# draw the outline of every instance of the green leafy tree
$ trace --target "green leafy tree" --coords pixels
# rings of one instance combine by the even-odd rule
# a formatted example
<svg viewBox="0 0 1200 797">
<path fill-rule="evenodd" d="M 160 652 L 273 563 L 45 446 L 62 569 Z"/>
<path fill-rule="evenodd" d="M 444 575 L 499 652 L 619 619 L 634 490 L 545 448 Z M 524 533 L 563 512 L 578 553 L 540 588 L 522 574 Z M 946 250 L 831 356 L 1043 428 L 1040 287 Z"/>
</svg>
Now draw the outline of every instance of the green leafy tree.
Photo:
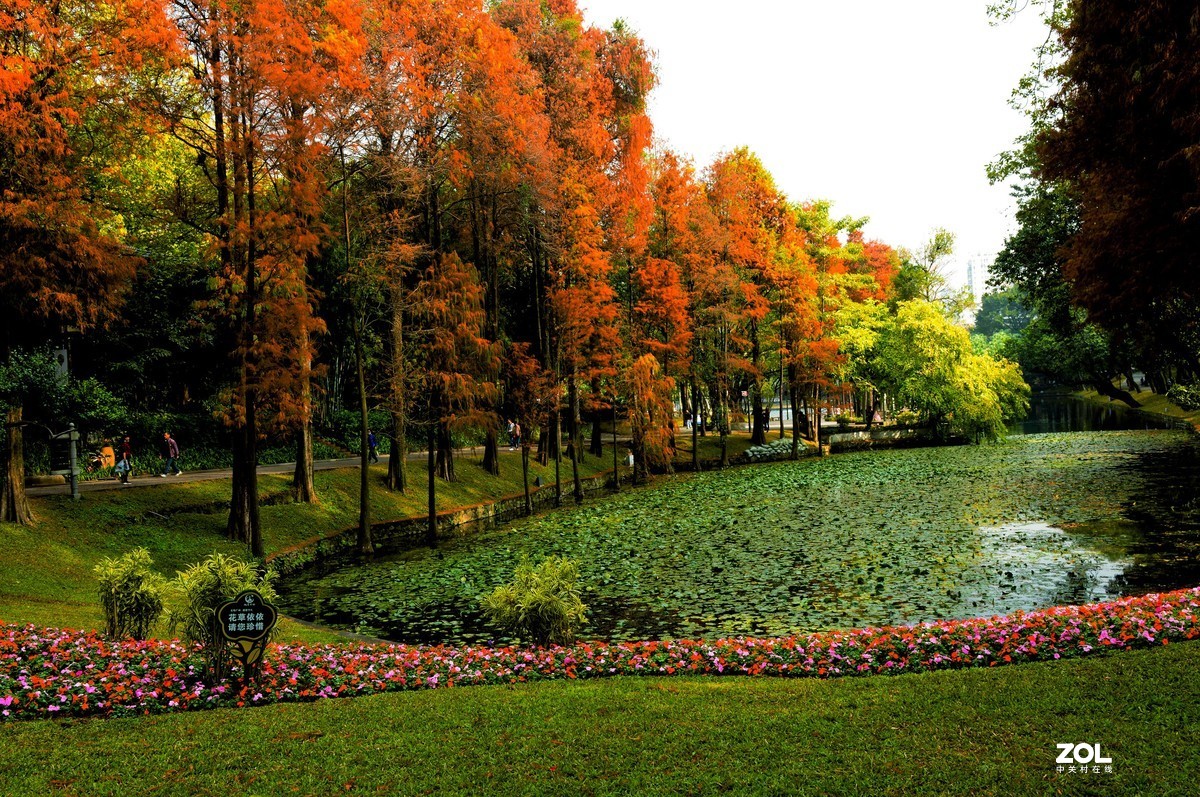
<svg viewBox="0 0 1200 797">
<path fill-rule="evenodd" d="M 975 317 L 974 332 L 989 337 L 1001 332 L 1006 332 L 1013 335 L 1020 334 L 1034 318 L 1027 300 L 1016 287 L 1010 287 L 1003 290 L 985 293 L 981 298 L 980 305 Z"/>
<path fill-rule="evenodd" d="M 958 435 L 978 439 L 996 439 L 1004 433 L 1006 422 L 1019 419 L 1027 408 L 1029 389 L 1014 362 L 974 353 L 967 330 L 949 321 L 936 304 L 919 300 L 899 304 L 895 316 L 881 329 L 875 349 L 875 361 L 872 366 L 882 385 L 901 404 L 919 412 L 939 437 Z"/>
</svg>

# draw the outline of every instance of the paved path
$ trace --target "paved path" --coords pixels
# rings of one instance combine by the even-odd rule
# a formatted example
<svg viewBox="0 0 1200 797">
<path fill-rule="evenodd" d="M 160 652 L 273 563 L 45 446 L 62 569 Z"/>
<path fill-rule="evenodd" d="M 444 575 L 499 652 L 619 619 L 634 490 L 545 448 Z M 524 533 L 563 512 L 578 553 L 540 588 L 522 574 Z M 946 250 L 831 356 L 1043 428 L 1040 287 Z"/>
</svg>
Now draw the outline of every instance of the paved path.
<svg viewBox="0 0 1200 797">
<path fill-rule="evenodd" d="M 187 471 L 181 476 L 160 477 L 156 474 L 144 474 L 131 477 L 131 488 L 161 486 L 175 482 L 192 482 L 232 478 L 232 469 L 211 469 L 209 470 Z M 314 461 L 314 470 L 323 470 L 358 467 L 361 461 L 358 455 L 353 457 Z M 78 482 L 80 493 L 119 489 L 123 488 L 118 478 Z M 29 496 L 70 495 L 69 484 L 47 486 L 28 487 L 26 491 Z M 258 466 L 258 473 L 275 474 L 294 472 L 295 462 Z M 455 450 L 456 455 L 481 456 L 482 446 Z M 422 462 L 426 459 L 426 451 L 408 452 L 407 461 Z M 510 451 L 506 446 L 500 445 L 500 456 L 519 457 L 519 451 Z M 676 434 L 682 441 L 690 442 L 691 431 L 680 429 Z M 630 439 L 625 436 L 618 436 L 618 445 L 629 445 Z M 390 455 L 380 455 L 380 465 L 386 466 Z M 610 445 L 611 438 L 606 436 L 605 444 Z"/>
<path fill-rule="evenodd" d="M 180 476 L 161 477 L 155 474 L 133 476 L 130 481 L 131 487 L 154 487 L 177 482 L 192 482 L 232 478 L 232 469 L 209 469 L 211 470 L 186 471 Z M 120 480 L 108 479 L 78 482 L 80 493 L 108 490 L 123 489 Z M 318 460 L 314 462 L 314 470 L 325 470 L 341 468 L 358 467 L 361 459 L 355 456 L 341 459 Z M 31 496 L 43 496 L 70 493 L 68 484 L 50 486 L 28 487 L 26 493 Z M 268 465 L 260 465 L 257 470 L 261 474 L 293 473 L 295 462 Z M 423 461 L 426 455 L 422 452 L 409 452 L 407 459 L 411 461 Z M 482 448 L 456 449 L 456 454 L 478 455 Z M 380 464 L 385 466 L 390 456 L 380 455 Z M 507 448 L 501 447 L 502 455 L 507 454 Z"/>
</svg>

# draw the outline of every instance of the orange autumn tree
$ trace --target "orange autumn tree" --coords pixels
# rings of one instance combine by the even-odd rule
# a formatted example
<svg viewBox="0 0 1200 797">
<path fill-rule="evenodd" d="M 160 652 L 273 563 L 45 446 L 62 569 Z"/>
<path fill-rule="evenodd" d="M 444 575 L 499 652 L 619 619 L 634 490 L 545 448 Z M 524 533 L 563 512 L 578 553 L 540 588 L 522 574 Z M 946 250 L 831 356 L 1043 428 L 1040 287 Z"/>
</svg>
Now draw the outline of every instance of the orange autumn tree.
<svg viewBox="0 0 1200 797">
<path fill-rule="evenodd" d="M 657 359 L 651 354 L 645 354 L 636 360 L 627 372 L 627 394 L 634 460 L 633 481 L 648 478 L 651 469 L 671 471 L 674 452 L 674 404 L 672 398 L 675 381 L 664 373 Z"/>
<path fill-rule="evenodd" d="M 721 267 L 733 271 L 729 276 L 742 294 L 736 332 L 731 329 L 730 335 L 744 336 L 746 346 L 725 354 L 726 380 L 735 375 L 747 386 L 751 405 L 752 445 L 765 444 L 766 436 L 763 401 L 765 320 L 770 308 L 767 296 L 769 265 L 782 222 L 784 200 L 759 158 L 745 148 L 739 148 L 721 157 L 709 167 L 706 177 L 708 194 L 721 234 Z"/>
<path fill-rule="evenodd" d="M 654 298 L 642 306 L 644 337 L 650 350 L 659 354 L 668 374 L 676 378 L 684 414 L 692 420 L 692 468 L 699 469 L 698 437 L 703 434 L 710 414 L 704 388 L 708 384 L 718 359 L 713 358 L 714 324 L 720 317 L 720 311 L 708 303 L 714 296 L 712 279 L 719 254 L 719 230 L 703 185 L 697 180 L 692 165 L 672 152 L 663 150 L 652 158 L 650 192 L 653 204 L 653 220 L 649 233 L 648 251 L 651 258 L 665 262 L 659 268 L 648 267 L 642 290 Z"/>
<path fill-rule="evenodd" d="M 391 0 L 373 5 L 368 16 L 367 89 L 362 107 L 365 185 L 375 198 L 378 215 L 385 223 L 374 225 L 385 249 L 396 236 L 419 248 L 411 275 L 421 274 L 440 254 L 453 252 L 480 271 L 485 316 L 484 333 L 491 339 L 499 338 L 501 270 L 506 268 L 520 188 L 538 154 L 537 144 L 546 135 L 534 97 L 537 79 L 518 53 L 512 34 L 498 25 L 477 4 L 467 0 L 398 2 Z M 406 314 L 399 300 L 415 287 L 411 276 L 388 287 L 392 300 L 392 373 L 389 403 L 393 418 L 393 439 L 401 449 L 390 459 L 389 484 L 403 489 L 404 406 L 410 406 L 400 374 L 407 370 L 406 347 L 400 343 Z M 437 433 L 439 472 L 446 477 L 453 472 L 453 448 L 447 428 Z M 485 468 L 499 472 L 495 428 L 486 429 Z"/>
<path fill-rule="evenodd" d="M 639 156 L 648 138 L 648 121 L 643 118 L 643 92 L 649 88 L 648 72 L 635 63 L 645 51 L 626 30 L 609 33 L 585 26 L 574 0 L 503 0 L 492 8 L 497 21 L 515 35 L 523 54 L 537 73 L 549 132 L 542 169 L 531 183 L 527 210 L 526 239 L 534 279 L 539 349 L 545 367 L 554 371 L 566 386 L 568 428 L 575 501 L 583 500 L 578 465 L 582 453 L 580 428 L 581 394 L 585 387 L 612 373 L 620 346 L 616 294 L 612 286 L 613 250 L 638 245 L 637 214 L 631 219 L 620 206 L 609 206 L 606 199 L 620 186 L 638 185 Z M 561 420 L 555 416 L 543 436 L 557 460 Z"/>
<path fill-rule="evenodd" d="M 775 320 L 778 329 L 780 361 L 792 411 L 791 458 L 798 459 L 800 454 L 800 415 L 798 410 L 801 389 L 810 382 L 812 372 L 828 354 L 821 341 L 823 333 L 818 306 L 818 280 L 816 270 L 807 250 L 808 243 L 806 233 L 796 225 L 793 217 L 788 213 L 771 268 L 772 292 Z"/>
<path fill-rule="evenodd" d="M 91 155 L 97 150 L 118 157 L 124 143 L 140 129 L 141 121 L 124 98 L 136 92 L 140 70 L 172 56 L 171 40 L 159 4 L 137 0 L 114 0 L 101 15 L 92 4 L 70 0 L 50 4 L 17 0 L 0 5 L 0 307 L 6 320 L 0 335 L 0 356 L 6 364 L 17 346 L 41 346 L 65 326 L 87 332 L 102 325 L 117 305 L 137 263 L 120 241 L 121 223 L 86 186 L 90 175 L 105 165 Z M 6 425 L 0 455 L 0 519 L 31 526 L 33 518 L 24 489 L 23 401 L 18 393 L 5 402 Z"/>
<path fill-rule="evenodd" d="M 264 392 L 272 396 L 273 426 L 295 431 L 297 448 L 292 490 L 297 502 L 314 502 L 312 425 L 315 335 L 325 331 L 323 321 L 314 314 L 317 296 L 309 289 L 309 271 L 322 246 L 335 237 L 321 219 L 327 203 L 333 152 L 330 144 L 341 130 L 343 107 L 362 88 L 361 63 L 366 48 L 360 6 L 353 0 L 326 2 L 291 0 L 291 13 L 282 19 L 274 37 L 275 59 L 267 65 L 265 108 L 271 119 L 264 148 L 269 170 L 283 177 L 274 184 L 275 200 L 264 220 L 265 237 L 274 242 L 274 254 L 294 289 L 279 296 L 283 300 L 273 314 L 279 347 L 273 359 L 286 367 L 271 369 L 275 377 L 264 379 Z"/>
<path fill-rule="evenodd" d="M 217 250 L 217 294 L 210 306 L 228 322 L 235 341 L 232 358 L 236 374 L 224 419 L 234 429 L 232 493 L 227 535 L 247 543 L 256 557 L 264 553 L 258 512 L 257 449 L 263 424 L 284 425 L 307 418 L 311 337 L 320 330 L 306 286 L 307 260 L 316 252 L 321 232 L 316 218 L 323 185 L 316 171 L 324 154 L 317 140 L 322 122 L 318 109 L 341 60 L 352 60 L 357 47 L 346 42 L 356 23 L 354 7 L 347 4 L 313 4 L 305 0 L 253 0 L 245 2 L 179 0 L 170 8 L 179 46 L 187 53 L 189 69 L 178 74 L 183 87 L 161 94 L 162 112 L 172 134 L 195 150 L 215 193 L 214 213 L 207 221 Z"/>
<path fill-rule="evenodd" d="M 844 284 L 849 301 L 860 302 L 871 300 L 886 301 L 891 295 L 891 285 L 900 269 L 900 256 L 891 246 L 875 240 L 865 240 L 861 229 L 854 229 L 849 232 L 846 246 L 847 277 Z"/>
<path fill-rule="evenodd" d="M 652 125 L 647 112 L 647 97 L 657 82 L 651 55 L 645 43 L 624 20 L 617 19 L 610 30 L 605 30 L 597 56 L 611 105 L 603 121 L 612 142 L 610 159 L 604 169 L 608 185 L 598 195 L 605 247 L 611 262 L 610 281 L 628 312 L 623 325 L 631 326 L 642 282 L 639 278 L 647 257 L 648 233 L 653 220 L 653 202 L 648 189 L 651 177 L 650 160 L 646 155 L 652 138 Z M 590 390 L 582 406 L 593 418 L 591 453 L 598 457 L 602 455 L 601 419 L 610 416 L 615 420 L 621 354 L 615 352 L 595 360 L 589 374 Z M 627 343 L 634 340 L 627 334 Z"/>
<path fill-rule="evenodd" d="M 453 462 L 437 462 L 438 434 L 497 423 L 491 408 L 495 406 L 501 354 L 500 347 L 483 336 L 483 290 L 474 269 L 460 260 L 455 254 L 437 256 L 434 263 L 426 270 L 413 296 L 413 315 L 422 356 L 414 365 L 415 376 L 425 400 L 425 422 L 427 445 L 428 506 L 427 539 L 432 542 L 437 534 L 436 485 L 439 475 L 453 481 L 454 473 L 438 474 L 438 465 L 453 467 Z"/>
</svg>

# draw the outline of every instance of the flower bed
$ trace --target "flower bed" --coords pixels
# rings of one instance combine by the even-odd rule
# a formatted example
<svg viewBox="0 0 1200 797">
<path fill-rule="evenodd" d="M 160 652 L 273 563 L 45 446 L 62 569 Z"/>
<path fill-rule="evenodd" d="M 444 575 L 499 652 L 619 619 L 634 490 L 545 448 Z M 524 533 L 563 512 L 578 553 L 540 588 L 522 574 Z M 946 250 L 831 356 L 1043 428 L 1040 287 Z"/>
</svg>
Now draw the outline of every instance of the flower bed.
<svg viewBox="0 0 1200 797">
<path fill-rule="evenodd" d="M 623 643 L 596 642 L 544 649 L 386 645 L 326 646 L 273 646 L 266 659 L 260 679 L 246 688 L 234 681 L 208 685 L 201 680 L 202 661 L 197 649 L 177 642 L 108 642 L 94 634 L 0 624 L 0 715 L 4 720 L 92 716 L 124 716 L 372 694 L 396 690 L 624 675 L 724 675 L 832 677 L 913 672 L 1071 658 L 1106 650 L 1131 649 L 1200 638 L 1200 587 L 1085 606 L 1060 607 L 994 618 L 948 621 L 911 626 L 823 632 L 787 638 Z"/>
</svg>

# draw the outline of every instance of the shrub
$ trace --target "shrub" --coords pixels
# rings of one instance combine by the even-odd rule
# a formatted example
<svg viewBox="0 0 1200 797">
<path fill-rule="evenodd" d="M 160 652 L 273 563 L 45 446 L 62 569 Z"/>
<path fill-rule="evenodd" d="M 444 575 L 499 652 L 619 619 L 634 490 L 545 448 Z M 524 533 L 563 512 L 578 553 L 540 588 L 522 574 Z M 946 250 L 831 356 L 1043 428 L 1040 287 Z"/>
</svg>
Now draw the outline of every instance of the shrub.
<svg viewBox="0 0 1200 797">
<path fill-rule="evenodd" d="M 217 629 L 216 614 L 221 605 L 231 600 L 244 590 L 257 590 L 267 602 L 271 602 L 277 597 L 271 582 L 274 575 L 271 571 L 261 576 L 254 564 L 214 552 L 200 562 L 179 573 L 170 585 L 171 601 L 168 617 L 171 633 L 180 633 L 186 640 L 199 643 L 203 646 L 211 675 L 219 678 L 225 667 L 225 644 Z"/>
<path fill-rule="evenodd" d="M 920 422 L 921 418 L 918 412 L 908 409 L 901 409 L 894 414 L 894 418 L 897 424 L 901 426 L 915 426 Z"/>
<path fill-rule="evenodd" d="M 564 557 L 549 557 L 536 567 L 525 559 L 517 566 L 514 582 L 498 587 L 482 600 L 483 612 L 494 624 L 542 647 L 552 644 L 569 644 L 574 638 L 575 633 L 586 621 L 586 606 L 582 603 L 578 586 L 578 564 Z"/>
<path fill-rule="evenodd" d="M 858 419 L 847 413 L 842 413 L 835 416 L 834 420 L 841 431 L 849 430 L 850 425 L 858 421 Z"/>
<path fill-rule="evenodd" d="M 153 563 L 146 548 L 137 548 L 116 559 L 106 558 L 93 568 L 100 582 L 98 590 L 105 621 L 105 633 L 112 638 L 131 637 L 137 640 L 145 639 L 163 612 L 163 593 L 166 580 L 151 569 Z"/>
<path fill-rule="evenodd" d="M 1167 393 L 1167 397 L 1178 406 L 1187 411 L 1200 410 L 1200 386 L 1194 385 L 1185 385 L 1177 383 L 1170 388 Z"/>
</svg>

